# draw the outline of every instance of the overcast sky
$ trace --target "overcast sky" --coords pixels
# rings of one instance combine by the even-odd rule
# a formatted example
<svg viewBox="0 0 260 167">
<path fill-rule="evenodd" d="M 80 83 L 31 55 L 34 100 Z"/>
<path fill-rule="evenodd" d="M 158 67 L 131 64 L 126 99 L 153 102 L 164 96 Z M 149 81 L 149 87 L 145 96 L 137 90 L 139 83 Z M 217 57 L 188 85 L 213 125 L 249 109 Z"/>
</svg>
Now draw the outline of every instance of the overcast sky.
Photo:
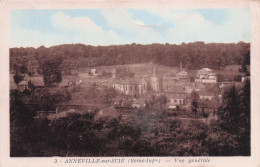
<svg viewBox="0 0 260 167">
<path fill-rule="evenodd" d="M 243 41 L 250 42 L 251 27 L 250 14 L 250 9 L 192 9 L 179 10 L 161 9 L 97 9 L 49 10 L 33 10 L 12 10 L 10 14 L 10 35 L 11 47 L 38 47 L 42 45 L 49 46 L 61 44 L 80 43 L 91 45 L 129 44 L 134 43 L 146 44 L 155 43 L 172 43 L 177 44 L 198 41 L 203 41 L 207 43 L 212 42 L 222 42 L 226 43 Z"/>
</svg>

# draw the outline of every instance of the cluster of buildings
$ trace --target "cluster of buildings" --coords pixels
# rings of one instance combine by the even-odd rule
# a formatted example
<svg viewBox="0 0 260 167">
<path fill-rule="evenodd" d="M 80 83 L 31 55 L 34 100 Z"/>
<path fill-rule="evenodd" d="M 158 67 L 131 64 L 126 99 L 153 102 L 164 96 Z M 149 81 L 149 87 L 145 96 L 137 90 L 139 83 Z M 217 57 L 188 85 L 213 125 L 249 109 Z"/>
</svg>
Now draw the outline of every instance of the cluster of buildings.
<svg viewBox="0 0 260 167">
<path fill-rule="evenodd" d="M 116 70 L 113 71 L 113 76 L 114 80 L 112 83 L 112 87 L 119 92 L 126 95 L 132 96 L 135 98 L 141 97 L 151 93 L 156 94 L 162 94 L 166 95 L 168 102 L 168 106 L 173 108 L 177 106 L 189 106 L 190 102 L 189 96 L 192 91 L 196 91 L 199 96 L 200 100 L 213 100 L 216 95 L 206 89 L 207 86 L 217 84 L 218 82 L 217 78 L 217 74 L 212 70 L 208 68 L 203 68 L 196 71 L 196 73 L 188 72 L 180 67 L 180 69 L 173 69 L 167 72 L 162 75 L 157 74 L 156 69 L 156 65 L 153 65 L 152 70 L 152 75 L 148 76 L 137 76 L 121 79 L 123 78 L 116 77 Z"/>
<path fill-rule="evenodd" d="M 127 68 L 123 67 L 119 68 L 116 68 L 111 71 L 111 77 L 106 80 L 102 80 L 94 83 L 98 83 L 100 85 L 105 85 L 110 86 L 116 90 L 120 93 L 124 95 L 131 96 L 133 99 L 137 99 L 135 102 L 135 106 L 142 106 L 145 104 L 138 104 L 138 98 L 146 99 L 149 95 L 165 95 L 167 98 L 167 104 L 169 108 L 176 108 L 176 106 L 189 106 L 191 103 L 190 97 L 191 92 L 195 91 L 199 96 L 200 100 L 207 100 L 212 101 L 217 95 L 207 90 L 207 86 L 218 84 L 220 88 L 222 88 L 230 84 L 230 81 L 235 79 L 233 73 L 220 72 L 214 71 L 208 68 L 203 68 L 196 71 L 188 71 L 182 68 L 181 64 L 179 69 L 172 69 L 168 71 L 159 74 L 157 71 L 157 66 L 153 63 L 149 71 L 145 71 L 145 75 L 136 75 Z M 10 89 L 17 89 L 21 92 L 27 89 L 30 89 L 30 84 L 37 88 L 44 87 L 44 82 L 42 76 L 30 76 L 26 75 L 22 81 L 16 85 L 11 82 Z M 59 86 L 66 86 L 82 84 L 84 82 L 81 79 L 74 82 L 64 79 Z M 88 76 L 101 76 L 101 74 L 95 69 L 91 69 Z M 221 81 L 218 75 L 223 74 Z M 241 81 L 246 77 L 242 76 Z M 13 78 L 11 76 L 11 81 Z"/>
</svg>

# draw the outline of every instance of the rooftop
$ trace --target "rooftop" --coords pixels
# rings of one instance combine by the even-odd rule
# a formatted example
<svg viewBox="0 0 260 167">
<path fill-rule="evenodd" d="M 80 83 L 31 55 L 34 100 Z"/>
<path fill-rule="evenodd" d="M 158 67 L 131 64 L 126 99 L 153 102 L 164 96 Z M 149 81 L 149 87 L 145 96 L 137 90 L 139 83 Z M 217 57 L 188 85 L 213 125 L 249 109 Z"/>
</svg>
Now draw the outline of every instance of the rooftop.
<svg viewBox="0 0 260 167">
<path fill-rule="evenodd" d="M 33 76 L 29 78 L 29 79 L 33 85 L 37 87 L 44 86 L 44 81 L 42 76 Z"/>
<path fill-rule="evenodd" d="M 28 82 L 23 80 L 24 81 L 19 82 L 18 85 L 19 86 L 24 86 L 28 85 Z"/>
<path fill-rule="evenodd" d="M 200 70 L 204 70 L 210 72 L 212 71 L 212 70 L 208 68 L 203 68 Z"/>
</svg>

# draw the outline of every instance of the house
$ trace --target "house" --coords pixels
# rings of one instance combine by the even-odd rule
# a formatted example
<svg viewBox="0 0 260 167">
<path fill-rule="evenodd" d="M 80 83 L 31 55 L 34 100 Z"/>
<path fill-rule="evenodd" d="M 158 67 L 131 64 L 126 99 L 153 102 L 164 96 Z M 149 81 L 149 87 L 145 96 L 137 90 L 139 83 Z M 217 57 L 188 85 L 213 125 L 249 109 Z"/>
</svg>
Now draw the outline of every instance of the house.
<svg viewBox="0 0 260 167">
<path fill-rule="evenodd" d="M 44 81 L 42 76 L 31 76 L 33 77 L 29 77 L 28 80 L 34 87 L 39 88 L 44 87 L 45 86 Z"/>
<path fill-rule="evenodd" d="M 208 75 L 208 79 L 215 80 L 217 80 L 216 73 L 209 73 Z"/>
<path fill-rule="evenodd" d="M 189 74 L 185 71 L 183 70 L 177 73 L 177 78 L 182 79 L 186 79 L 188 75 Z"/>
<path fill-rule="evenodd" d="M 199 91 L 198 94 L 200 99 L 203 100 L 213 100 L 214 96 L 214 94 L 210 92 L 206 91 Z"/>
<path fill-rule="evenodd" d="M 184 105 L 185 104 L 185 100 L 186 98 L 185 94 L 170 93 L 166 93 L 166 96 L 168 101 L 167 105 L 170 106 Z"/>
<path fill-rule="evenodd" d="M 19 92 L 23 92 L 24 90 L 28 89 L 28 81 L 22 80 L 24 81 L 22 81 L 17 84 L 17 88 Z"/>
<path fill-rule="evenodd" d="M 208 78 L 208 76 L 211 72 L 212 74 L 212 70 L 208 68 L 203 68 L 199 70 L 198 69 L 196 76 L 200 78 L 200 79 L 204 79 Z"/>
<path fill-rule="evenodd" d="M 217 83 L 217 78 L 216 73 L 213 73 L 211 69 L 207 68 L 203 68 L 199 70 L 198 69 L 196 76 L 198 78 L 195 78 L 195 82 L 202 83 Z"/>
</svg>

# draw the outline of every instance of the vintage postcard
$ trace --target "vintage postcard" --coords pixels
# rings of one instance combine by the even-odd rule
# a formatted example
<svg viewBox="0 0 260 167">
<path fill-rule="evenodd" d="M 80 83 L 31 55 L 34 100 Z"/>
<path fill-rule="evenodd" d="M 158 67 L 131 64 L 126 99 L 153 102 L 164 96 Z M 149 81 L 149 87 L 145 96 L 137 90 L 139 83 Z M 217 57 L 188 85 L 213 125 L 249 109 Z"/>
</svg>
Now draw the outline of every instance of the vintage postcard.
<svg viewBox="0 0 260 167">
<path fill-rule="evenodd" d="M 256 166 L 260 166 L 259 108 L 260 24 L 260 1 L 253 0 L 229 1 L 88 1 L 9 1 L 1 0 L 0 4 L 1 20 L 1 85 L 0 162 L 0 167 L 33 166 L 157 166 L 165 167 L 188 166 Z"/>
</svg>

